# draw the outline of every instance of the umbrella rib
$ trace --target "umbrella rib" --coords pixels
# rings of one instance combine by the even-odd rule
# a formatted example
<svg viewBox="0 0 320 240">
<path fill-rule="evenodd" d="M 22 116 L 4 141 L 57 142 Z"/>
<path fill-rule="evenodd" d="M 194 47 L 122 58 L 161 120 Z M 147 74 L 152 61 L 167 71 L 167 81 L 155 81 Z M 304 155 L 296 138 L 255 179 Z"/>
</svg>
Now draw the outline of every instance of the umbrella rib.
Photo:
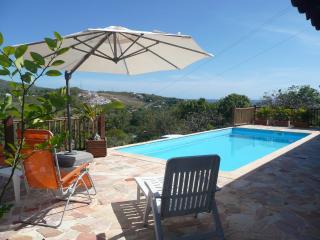
<svg viewBox="0 0 320 240">
<path fill-rule="evenodd" d="M 148 51 L 156 56 L 169 64 L 177 69 L 181 69 L 180 68 L 171 62 L 160 55 L 156 53 L 148 48 L 147 48 L 141 44 L 137 42 L 136 43 L 136 44 L 143 48 L 147 51 Z M 127 36 L 126 36 L 129 40 L 134 41 L 134 40 Z"/>
<path fill-rule="evenodd" d="M 211 55 L 205 52 L 189 48 L 178 45 L 155 39 L 144 36 L 141 37 L 144 39 L 145 39 L 153 41 L 159 41 L 157 42 L 172 46 L 186 50 L 198 53 L 209 56 L 211 56 Z M 127 33 L 134 36 L 138 36 L 138 35 L 131 33 Z"/>
<path fill-rule="evenodd" d="M 118 44 L 121 54 L 122 56 L 123 53 L 119 40 L 117 36 L 115 34 Z M 130 73 L 125 59 L 123 59 L 126 70 L 128 75 L 130 75 Z"/>
<path fill-rule="evenodd" d="M 147 52 L 149 48 L 154 46 L 158 44 L 159 43 L 154 43 L 148 46 L 146 46 L 146 47 L 136 51 L 137 52 L 134 52 L 123 57 L 121 59 L 132 57 L 143 53 Z"/>
<path fill-rule="evenodd" d="M 100 47 L 106 39 L 108 39 L 111 34 L 112 33 L 106 33 L 104 37 L 92 48 L 90 52 L 89 52 L 74 66 L 69 72 L 70 75 L 80 67 L 90 56 L 91 55 L 95 52 L 94 51 Z"/>
<path fill-rule="evenodd" d="M 123 51 L 119 57 L 121 59 L 122 56 L 136 43 L 141 37 L 142 35 L 143 37 L 143 34 L 139 34 L 141 35 L 135 39 L 135 41 L 130 44 L 128 48 L 126 48 L 124 52 Z M 125 34 L 119 33 L 123 36 Z"/>
<path fill-rule="evenodd" d="M 106 32 L 98 31 L 97 32 L 93 32 L 82 34 L 76 35 L 79 36 L 86 36 L 95 34 L 100 33 L 102 33 L 100 36 L 104 34 Z M 30 46 L 42 43 L 45 43 L 45 41 L 36 41 L 38 42 L 27 43 L 26 45 Z M 67 39 L 75 37 L 73 36 L 65 36 L 67 37 L 63 37 L 63 39 Z M 19 46 L 18 44 L 17 46 Z"/>
<path fill-rule="evenodd" d="M 92 55 L 105 59 L 112 61 L 114 60 L 108 56 L 101 55 L 94 53 L 92 53 Z M 72 47 L 73 49 L 87 54 L 88 53 L 90 53 L 86 51 L 75 47 Z"/>
<path fill-rule="evenodd" d="M 148 46 L 145 46 L 138 50 L 125 56 L 124 56 L 121 58 L 119 59 L 123 59 L 135 56 L 139 54 L 141 54 L 145 52 L 150 48 L 158 44 L 158 42 L 157 42 L 155 43 L 154 43 Z M 123 35 L 125 34 L 120 33 L 119 34 L 128 39 L 131 41 L 133 40 L 131 39 L 127 36 Z M 135 44 L 138 41 L 134 41 Z"/>
<path fill-rule="evenodd" d="M 113 55 L 114 55 L 114 53 L 110 40 L 110 38 L 108 38 L 108 42 Z"/>
<path fill-rule="evenodd" d="M 107 58 L 109 58 L 109 60 L 112 60 L 112 58 L 106 54 L 101 51 L 97 49 L 95 51 L 99 53 Z M 74 39 L 80 42 L 85 45 L 91 49 L 94 48 L 92 46 L 82 41 L 75 37 Z M 78 50 L 80 49 L 75 49 Z"/>
<path fill-rule="evenodd" d="M 117 60 L 117 48 L 116 44 L 117 44 L 116 34 L 114 31 L 113 35 L 113 39 L 114 49 L 114 59 Z"/>
<path fill-rule="evenodd" d="M 84 42 L 86 42 L 94 39 L 104 35 L 106 33 L 102 33 L 104 34 L 101 34 L 97 36 L 95 36 L 85 40 Z M 70 48 L 74 48 L 72 47 L 77 46 L 81 44 L 82 43 L 76 43 L 74 44 L 66 47 Z M 56 54 L 56 52 L 54 52 L 49 54 L 45 56 L 42 57 L 46 58 L 53 55 L 54 54 Z"/>
</svg>

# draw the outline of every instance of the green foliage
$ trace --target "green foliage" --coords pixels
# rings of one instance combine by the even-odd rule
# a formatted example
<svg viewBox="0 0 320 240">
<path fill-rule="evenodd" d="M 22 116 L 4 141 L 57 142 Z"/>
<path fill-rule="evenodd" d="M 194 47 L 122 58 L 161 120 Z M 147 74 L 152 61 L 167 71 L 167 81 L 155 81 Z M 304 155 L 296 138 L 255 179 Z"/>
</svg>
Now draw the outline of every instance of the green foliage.
<svg viewBox="0 0 320 240">
<path fill-rule="evenodd" d="M 132 142 L 133 143 L 157 139 L 166 134 L 184 134 L 212 129 L 223 122 L 223 117 L 217 113 L 217 103 L 209 103 L 203 99 L 196 100 L 178 101 L 174 104 L 170 104 L 165 106 L 135 109 L 126 109 L 115 111 L 111 111 L 107 114 L 106 123 L 108 142 L 108 146 L 110 146 L 110 137 L 112 137 L 112 144 L 117 144 L 117 143 L 125 144 L 124 139 L 127 140 L 127 144 Z M 116 140 L 118 136 L 116 135 L 112 135 L 114 129 L 122 130 L 128 137 L 123 139 L 118 142 Z"/>
<path fill-rule="evenodd" d="M 69 49 L 67 46 L 66 48 L 62 48 L 56 51 L 57 56 L 59 56 L 67 52 Z"/>
<path fill-rule="evenodd" d="M 3 37 L 2 33 L 0 31 L 0 47 L 2 45 L 4 40 Z"/>
<path fill-rule="evenodd" d="M 180 118 L 185 118 L 189 116 L 190 114 L 195 113 L 202 113 L 208 111 L 210 108 L 211 110 L 212 105 L 209 104 L 205 99 L 201 98 L 198 100 L 191 100 L 182 102 L 178 105 L 177 109 L 177 113 Z"/>
<path fill-rule="evenodd" d="M 15 50 L 15 51 L 14 55 L 16 59 L 20 58 L 24 55 L 28 48 L 26 45 L 22 45 L 18 46 Z"/>
<path fill-rule="evenodd" d="M 45 37 L 45 41 L 49 49 L 51 49 L 53 52 L 57 46 L 57 41 L 56 39 L 46 38 Z"/>
<path fill-rule="evenodd" d="M 61 74 L 61 72 L 57 70 L 48 70 L 46 73 L 47 76 L 51 76 L 55 77 L 56 76 L 60 76 Z"/>
<path fill-rule="evenodd" d="M 277 108 L 273 108 L 271 111 L 271 115 L 272 119 L 281 121 L 285 121 L 289 120 L 291 116 L 291 111 L 292 113 L 291 109 L 279 107 Z"/>
<path fill-rule="evenodd" d="M 0 75 L 5 75 L 3 76 L 7 75 L 10 75 L 10 71 L 4 67 L 3 69 L 0 69 Z"/>
<path fill-rule="evenodd" d="M 43 66 L 45 63 L 45 61 L 43 57 L 39 54 L 34 52 L 30 52 L 30 56 L 31 56 L 33 60 L 41 66 Z"/>
<path fill-rule="evenodd" d="M 310 116 L 310 112 L 308 110 L 301 108 L 297 109 L 292 110 L 292 119 L 296 121 L 300 121 L 307 122 L 309 120 Z"/>
<path fill-rule="evenodd" d="M 270 107 L 261 107 L 257 112 L 257 114 L 256 112 L 258 118 L 261 119 L 265 120 L 269 119 L 271 115 L 271 111 Z"/>
<path fill-rule="evenodd" d="M 64 64 L 64 61 L 62 60 L 57 60 L 53 62 L 52 65 L 53 66 L 58 66 Z"/>
<path fill-rule="evenodd" d="M 233 93 L 219 100 L 218 104 L 219 106 L 218 108 L 220 113 L 224 116 L 227 122 L 231 122 L 232 120 L 232 113 L 234 108 L 241 108 L 248 107 L 251 105 L 250 100 L 247 96 Z"/>
<path fill-rule="evenodd" d="M 108 131 L 107 132 L 108 146 L 119 146 L 127 144 L 131 142 L 132 138 L 126 133 L 123 130 L 119 129 L 112 129 Z"/>
<path fill-rule="evenodd" d="M 0 49 L 0 75 L 5 76 L 5 81 L 11 81 L 9 89 L 4 90 L 5 96 L 4 100 L 0 104 L 0 119 L 5 119 L 10 116 L 15 115 L 21 122 L 21 132 L 22 139 L 26 128 L 34 127 L 40 124 L 45 120 L 50 118 L 64 107 L 66 98 L 64 90 L 49 94 L 45 97 L 39 97 L 36 103 L 28 102 L 27 100 L 36 81 L 45 74 L 49 76 L 59 76 L 61 73 L 52 67 L 62 64 L 63 61 L 56 59 L 58 55 L 66 51 L 61 49 L 62 42 L 63 40 L 59 34 L 55 33 L 55 39 L 46 38 L 45 40 L 50 50 L 55 51 L 45 59 L 40 53 L 30 52 L 30 58 L 25 58 L 28 49 L 28 45 L 21 45 L 15 48 L 11 46 L 5 46 Z M 21 161 L 23 161 L 25 156 L 20 152 L 23 147 L 24 141 L 20 141 L 17 146 L 11 146 L 12 152 L 5 152 L 7 162 L 11 164 L 13 173 L 19 165 Z M 12 178 L 9 178 L 7 182 L 1 190 L 0 199 L 0 218 L 10 209 L 10 205 L 3 203 L 4 194 Z M 58 146 L 65 137 L 58 135 L 47 143 L 51 146 Z M 0 32 L 0 46 L 4 41 L 3 36 Z M 11 106 L 14 98 L 16 101 L 16 106 Z M 8 94 L 9 91 L 12 95 Z"/>
<path fill-rule="evenodd" d="M 293 108 L 320 108 L 320 94 L 319 90 L 313 88 L 307 85 L 297 86 L 293 85 L 287 89 L 283 90 L 280 89 L 270 94 L 266 93 L 263 98 L 263 104 L 276 107 Z"/>
<path fill-rule="evenodd" d="M 0 204 L 0 219 L 7 213 L 11 210 L 10 209 L 15 205 L 11 204 Z M 1 36 L 0 34 L 0 38 L 1 40 Z"/>
</svg>

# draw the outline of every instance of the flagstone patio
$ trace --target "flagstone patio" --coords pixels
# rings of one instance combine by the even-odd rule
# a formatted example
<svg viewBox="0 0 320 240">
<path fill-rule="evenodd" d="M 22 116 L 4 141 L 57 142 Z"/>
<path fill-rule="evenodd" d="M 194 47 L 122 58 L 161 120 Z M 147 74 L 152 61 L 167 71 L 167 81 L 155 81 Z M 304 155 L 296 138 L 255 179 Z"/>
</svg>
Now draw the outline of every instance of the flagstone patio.
<svg viewBox="0 0 320 240">
<path fill-rule="evenodd" d="M 310 141 L 237 179 L 232 179 L 220 176 L 217 183 L 222 189 L 216 196 L 221 218 L 225 233 L 226 239 L 320 239 L 320 137 L 318 136 Z M 0 239 L 102 239 L 155 239 L 151 215 L 149 227 L 143 227 L 142 220 L 144 202 L 138 204 L 136 200 L 136 187 L 133 177 L 144 175 L 161 175 L 164 171 L 164 163 L 155 162 L 115 155 L 111 155 L 104 158 L 96 158 L 90 170 L 98 192 L 90 206 L 78 203 L 70 205 L 72 209 L 67 212 L 62 225 L 58 229 L 35 226 L 24 226 L 20 224 L 13 224 L 19 214 L 19 207 L 15 207 L 7 217 L 0 222 Z M 175 218 L 165 221 L 165 236 L 169 237 L 182 235 L 189 232 L 203 232 L 212 226 L 211 215 L 202 213 L 197 220 L 193 217 Z M 53 204 L 39 194 L 36 198 L 43 204 Z M 57 219 L 57 213 L 48 217 L 48 221 L 53 221 Z M 13 193 L 8 191 L 9 199 Z"/>
</svg>

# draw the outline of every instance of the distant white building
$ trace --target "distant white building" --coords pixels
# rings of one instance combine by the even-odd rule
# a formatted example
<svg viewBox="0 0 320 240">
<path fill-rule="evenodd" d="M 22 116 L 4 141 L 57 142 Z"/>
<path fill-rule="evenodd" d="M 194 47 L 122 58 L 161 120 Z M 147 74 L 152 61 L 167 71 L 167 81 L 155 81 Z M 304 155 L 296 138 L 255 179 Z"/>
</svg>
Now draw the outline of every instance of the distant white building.
<svg viewBox="0 0 320 240">
<path fill-rule="evenodd" d="M 92 91 L 85 91 L 83 92 L 78 94 L 78 97 L 84 98 L 82 99 L 87 103 L 91 105 L 102 105 L 107 104 L 111 102 L 111 100 L 105 97 L 101 96 L 96 92 Z"/>
</svg>

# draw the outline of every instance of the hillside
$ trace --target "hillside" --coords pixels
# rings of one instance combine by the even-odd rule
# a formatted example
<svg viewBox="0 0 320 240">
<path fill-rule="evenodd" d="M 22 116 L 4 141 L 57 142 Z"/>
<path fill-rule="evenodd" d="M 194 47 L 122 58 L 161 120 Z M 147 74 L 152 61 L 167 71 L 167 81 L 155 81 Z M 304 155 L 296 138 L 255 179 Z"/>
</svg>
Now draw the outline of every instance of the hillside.
<svg viewBox="0 0 320 240">
<path fill-rule="evenodd" d="M 103 91 L 93 92 L 85 90 L 75 87 L 71 88 L 71 94 L 73 97 L 73 99 L 77 99 L 82 102 L 85 102 L 99 104 L 104 104 L 110 101 L 119 101 L 123 103 L 127 106 L 132 108 L 151 107 L 160 107 L 165 105 L 170 106 L 182 100 L 181 99 L 164 97 L 151 94 L 140 93 L 126 92 L 119 92 Z M 36 101 L 37 96 L 43 96 L 46 94 L 56 90 L 52 88 L 47 88 L 35 86 L 30 90 L 29 99 L 31 101 Z M 0 97 L 4 96 L 5 93 L 10 92 L 9 82 L 4 80 L 0 80 Z"/>
</svg>

